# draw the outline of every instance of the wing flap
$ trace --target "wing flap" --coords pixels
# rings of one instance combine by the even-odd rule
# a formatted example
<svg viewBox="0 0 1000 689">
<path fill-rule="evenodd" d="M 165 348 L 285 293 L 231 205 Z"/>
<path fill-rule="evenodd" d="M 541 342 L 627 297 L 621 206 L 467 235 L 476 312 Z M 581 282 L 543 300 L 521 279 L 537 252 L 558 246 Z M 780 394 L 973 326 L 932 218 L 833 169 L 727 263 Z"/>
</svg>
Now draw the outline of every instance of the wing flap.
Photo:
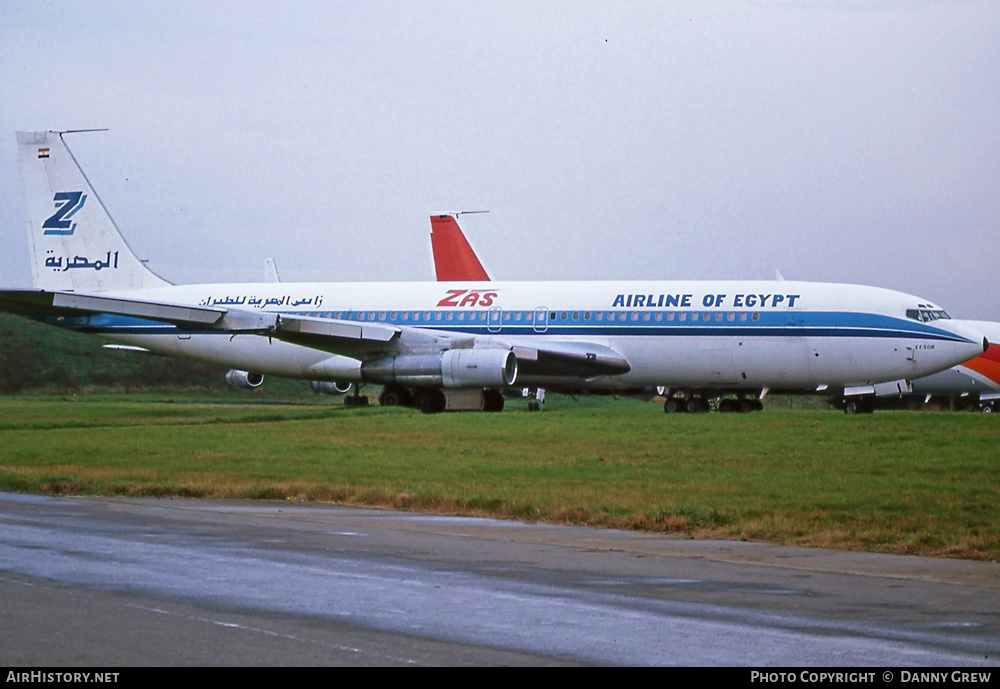
<svg viewBox="0 0 1000 689">
<path fill-rule="evenodd" d="M 282 314 L 278 318 L 275 329 L 265 334 L 287 342 L 335 354 L 362 359 L 381 354 L 388 350 L 394 349 L 402 330 L 385 324 L 368 322 L 362 323 Z"/>
<path fill-rule="evenodd" d="M 281 315 L 278 326 L 278 330 L 283 333 L 324 338 L 363 340 L 377 342 L 389 342 L 400 332 L 399 328 L 378 323 L 345 321 L 307 317 Z"/>
<path fill-rule="evenodd" d="M 64 292 L 54 292 L 52 296 L 52 306 L 58 309 L 80 310 L 95 313 L 106 313 L 153 320 L 188 326 L 205 326 L 217 323 L 224 318 L 227 312 L 219 308 L 183 305 Z"/>
</svg>

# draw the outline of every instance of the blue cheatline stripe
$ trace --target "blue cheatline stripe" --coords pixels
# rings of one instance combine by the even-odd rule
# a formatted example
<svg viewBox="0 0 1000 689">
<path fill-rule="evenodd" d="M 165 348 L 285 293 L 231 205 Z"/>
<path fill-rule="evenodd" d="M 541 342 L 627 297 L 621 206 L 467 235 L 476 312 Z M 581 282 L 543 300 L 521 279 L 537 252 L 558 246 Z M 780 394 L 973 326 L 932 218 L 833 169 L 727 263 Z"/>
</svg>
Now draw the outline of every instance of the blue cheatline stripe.
<svg viewBox="0 0 1000 689">
<path fill-rule="evenodd" d="M 903 337 L 926 340 L 969 341 L 964 338 L 924 323 L 877 314 L 842 312 L 757 312 L 758 320 L 754 321 L 749 311 L 747 320 L 739 320 L 739 311 L 733 321 L 728 320 L 728 312 L 699 311 L 679 312 L 628 311 L 624 312 L 592 312 L 589 320 L 584 319 L 580 311 L 576 320 L 571 317 L 572 312 L 556 312 L 557 317 L 546 322 L 541 333 L 533 323 L 534 311 L 520 311 L 530 317 L 500 323 L 488 323 L 485 312 L 424 311 L 407 313 L 407 320 L 401 317 L 404 312 L 376 312 L 374 321 L 407 327 L 444 330 L 473 335 L 503 334 L 513 336 L 545 334 L 549 336 L 602 337 L 724 336 L 729 337 L 839 337 L 886 338 Z M 204 329 L 188 330 L 160 322 L 111 314 L 97 314 L 72 318 L 40 317 L 44 321 L 82 332 L 97 334 L 206 334 L 231 335 L 224 331 Z M 340 320 L 362 323 L 371 322 L 368 312 L 342 312 L 322 312 L 323 316 L 340 315 Z M 715 320 L 715 313 L 723 313 L 723 320 Z M 666 313 L 673 313 L 675 318 L 668 321 Z M 656 312 L 664 315 L 658 322 L 655 318 Z M 608 320 L 610 313 L 615 313 L 615 320 Z M 286 312 L 292 315 L 305 315 L 300 312 Z M 464 314 L 464 320 L 458 320 L 458 313 Z M 710 320 L 704 320 L 704 313 L 710 314 Z M 381 320 L 377 317 L 383 313 L 387 316 Z M 685 320 L 678 318 L 683 312 Z"/>
</svg>

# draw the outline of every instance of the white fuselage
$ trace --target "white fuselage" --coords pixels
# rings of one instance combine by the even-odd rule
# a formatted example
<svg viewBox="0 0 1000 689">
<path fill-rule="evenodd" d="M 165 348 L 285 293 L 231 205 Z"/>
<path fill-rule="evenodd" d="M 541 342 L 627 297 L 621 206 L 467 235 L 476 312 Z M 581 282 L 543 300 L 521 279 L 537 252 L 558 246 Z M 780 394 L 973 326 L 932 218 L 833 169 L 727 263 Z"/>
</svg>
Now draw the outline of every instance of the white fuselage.
<svg viewBox="0 0 1000 689">
<path fill-rule="evenodd" d="M 925 323 L 906 316 L 908 310 L 935 306 L 918 297 L 880 288 L 851 285 L 782 281 L 688 281 L 666 282 L 597 281 L 589 282 L 395 283 L 279 283 L 183 285 L 108 294 L 159 302 L 285 313 L 475 336 L 478 343 L 494 342 L 527 347 L 540 340 L 601 344 L 621 354 L 631 367 L 627 373 L 585 381 L 590 388 L 619 389 L 645 385 L 744 390 L 763 388 L 809 390 L 821 386 L 853 386 L 926 376 L 983 353 L 981 333 L 948 318 Z M 182 331 L 170 325 L 106 315 L 71 320 L 65 324 L 160 353 L 197 359 L 261 373 L 316 380 L 346 380 L 357 375 L 345 357 L 256 335 L 236 335 L 208 330 Z M 551 383 L 544 375 L 534 382 L 519 375 L 518 384 Z"/>
</svg>

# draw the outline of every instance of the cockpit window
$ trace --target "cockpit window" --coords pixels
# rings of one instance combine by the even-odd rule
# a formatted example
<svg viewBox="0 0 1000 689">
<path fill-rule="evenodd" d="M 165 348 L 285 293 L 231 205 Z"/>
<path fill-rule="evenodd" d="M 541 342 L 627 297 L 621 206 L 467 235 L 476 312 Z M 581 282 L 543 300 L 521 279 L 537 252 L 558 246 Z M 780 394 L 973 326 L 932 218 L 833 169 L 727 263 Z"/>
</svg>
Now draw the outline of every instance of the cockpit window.
<svg viewBox="0 0 1000 689">
<path fill-rule="evenodd" d="M 917 309 L 909 309 L 905 312 L 908 318 L 921 322 L 929 322 L 941 319 L 950 319 L 950 316 L 943 310 L 935 310 L 923 308 Z"/>
</svg>

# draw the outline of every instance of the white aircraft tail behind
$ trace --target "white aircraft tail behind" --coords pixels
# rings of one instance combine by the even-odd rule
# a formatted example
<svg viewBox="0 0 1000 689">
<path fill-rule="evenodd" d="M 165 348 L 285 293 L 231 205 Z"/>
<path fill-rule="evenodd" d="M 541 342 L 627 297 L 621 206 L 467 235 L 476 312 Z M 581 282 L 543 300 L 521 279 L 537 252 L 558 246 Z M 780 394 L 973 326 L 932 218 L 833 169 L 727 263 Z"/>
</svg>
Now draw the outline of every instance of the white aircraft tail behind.
<svg viewBox="0 0 1000 689">
<path fill-rule="evenodd" d="M 27 226 L 34 287 L 42 289 L 93 292 L 159 287 L 171 284 L 149 270 L 132 252 L 62 138 L 67 132 L 41 131 L 37 132 L 18 132 L 19 166 L 28 218 Z"/>
</svg>

